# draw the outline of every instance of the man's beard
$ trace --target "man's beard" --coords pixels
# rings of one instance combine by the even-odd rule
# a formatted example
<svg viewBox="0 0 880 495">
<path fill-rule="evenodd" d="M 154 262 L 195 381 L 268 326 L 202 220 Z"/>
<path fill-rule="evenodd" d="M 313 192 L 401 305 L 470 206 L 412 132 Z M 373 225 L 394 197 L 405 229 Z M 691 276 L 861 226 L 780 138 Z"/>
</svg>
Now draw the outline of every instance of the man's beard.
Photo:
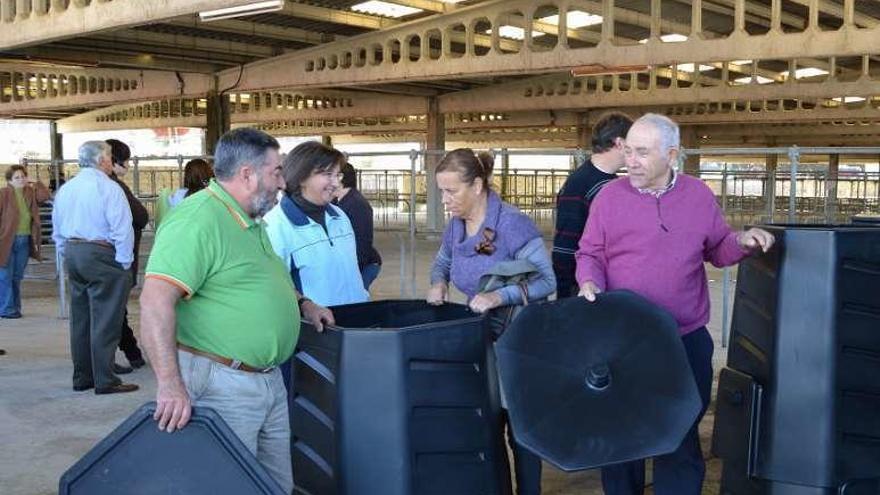
<svg viewBox="0 0 880 495">
<path fill-rule="evenodd" d="M 276 202 L 277 191 L 271 191 L 270 188 L 266 187 L 261 179 L 258 184 L 258 189 L 251 201 L 251 215 L 256 218 L 264 216 L 267 212 L 273 208 Z"/>
</svg>

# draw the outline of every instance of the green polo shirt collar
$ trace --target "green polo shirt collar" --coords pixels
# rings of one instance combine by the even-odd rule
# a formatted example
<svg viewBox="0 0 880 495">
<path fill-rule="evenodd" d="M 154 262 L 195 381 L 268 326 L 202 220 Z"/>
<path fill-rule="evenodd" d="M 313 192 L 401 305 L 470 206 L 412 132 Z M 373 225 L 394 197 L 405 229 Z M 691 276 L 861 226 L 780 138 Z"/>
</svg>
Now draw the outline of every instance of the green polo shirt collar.
<svg viewBox="0 0 880 495">
<path fill-rule="evenodd" d="M 210 194 L 224 204 L 231 215 L 236 219 L 237 223 L 245 229 L 251 228 L 258 225 L 256 221 L 243 211 L 239 203 L 225 190 L 221 184 L 214 179 L 211 179 L 207 188 Z"/>
</svg>

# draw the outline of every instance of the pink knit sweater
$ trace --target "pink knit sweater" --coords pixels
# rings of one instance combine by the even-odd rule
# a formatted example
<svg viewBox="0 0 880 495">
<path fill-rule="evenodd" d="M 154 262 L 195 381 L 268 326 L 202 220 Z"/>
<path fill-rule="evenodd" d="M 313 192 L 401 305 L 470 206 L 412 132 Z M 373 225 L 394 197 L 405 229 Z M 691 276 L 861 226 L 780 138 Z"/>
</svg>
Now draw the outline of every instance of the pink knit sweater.
<svg viewBox="0 0 880 495">
<path fill-rule="evenodd" d="M 607 184 L 592 203 L 589 218 L 576 255 L 578 284 L 591 280 L 604 290 L 628 289 L 641 295 L 670 312 L 677 319 L 680 334 L 684 335 L 709 323 L 710 305 L 704 262 L 710 262 L 717 267 L 734 265 L 750 253 L 737 245 L 735 233 L 727 224 L 711 190 L 698 179 L 680 174 L 673 188 L 658 198 L 634 189 L 625 176 Z"/>
</svg>

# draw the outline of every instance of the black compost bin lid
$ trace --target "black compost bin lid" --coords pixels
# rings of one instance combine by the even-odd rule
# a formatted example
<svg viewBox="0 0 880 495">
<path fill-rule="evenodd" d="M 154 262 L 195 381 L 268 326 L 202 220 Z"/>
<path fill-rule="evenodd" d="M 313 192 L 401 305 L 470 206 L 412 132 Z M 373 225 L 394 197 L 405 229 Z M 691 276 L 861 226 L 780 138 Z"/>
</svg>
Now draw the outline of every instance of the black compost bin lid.
<svg viewBox="0 0 880 495">
<path fill-rule="evenodd" d="M 206 408 L 195 407 L 190 421 L 184 429 L 170 434 L 159 430 L 156 421 L 152 419 L 156 404 L 152 402 L 142 406 L 68 470 L 60 479 L 59 494 L 107 495 L 114 494 L 141 495 L 241 493 L 283 495 L 283 491 L 214 410 Z"/>
<path fill-rule="evenodd" d="M 516 438 L 527 448 L 563 470 L 581 470 L 669 453 L 677 448 L 701 410 L 701 401 L 673 316 L 641 297 L 627 290 L 599 294 L 596 302 L 590 303 L 579 297 L 526 306 L 495 345 L 502 384 Z"/>
</svg>

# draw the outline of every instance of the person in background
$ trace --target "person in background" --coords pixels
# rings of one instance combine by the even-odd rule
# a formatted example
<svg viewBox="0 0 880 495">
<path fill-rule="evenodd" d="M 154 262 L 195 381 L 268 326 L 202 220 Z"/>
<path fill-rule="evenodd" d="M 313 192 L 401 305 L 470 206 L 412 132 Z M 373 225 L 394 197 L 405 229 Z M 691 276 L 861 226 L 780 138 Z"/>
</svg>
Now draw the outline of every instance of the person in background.
<svg viewBox="0 0 880 495">
<path fill-rule="evenodd" d="M 41 229 L 39 211 L 39 203 L 49 200 L 49 192 L 45 185 L 28 177 L 26 168 L 20 165 L 13 165 L 7 170 L 5 176 L 8 185 L 0 191 L 0 317 L 12 319 L 21 317 L 21 299 L 20 286 L 29 257 L 41 260 Z"/>
<path fill-rule="evenodd" d="M 341 186 L 336 192 L 336 203 L 349 218 L 356 238 L 358 265 L 363 281 L 364 286 L 367 290 L 380 273 L 382 261 L 380 255 L 373 245 L 373 209 L 367 200 L 357 188 L 357 172 L 351 164 L 346 162 L 341 168 L 342 179 Z"/>
<path fill-rule="evenodd" d="M 592 155 L 567 178 L 557 196 L 556 226 L 552 250 L 553 267 L 556 278 L 556 295 L 558 299 L 577 295 L 578 287 L 575 277 L 576 264 L 575 253 L 587 221 L 590 204 L 604 185 L 617 177 L 616 173 L 626 164 L 623 150 L 625 137 L 633 121 L 628 115 L 618 112 L 610 112 L 601 116 L 592 128 L 591 147 Z"/>
<path fill-rule="evenodd" d="M 131 155 L 130 148 L 124 143 L 115 139 L 110 139 L 105 142 L 111 146 L 112 172 L 109 177 L 120 186 L 125 194 L 133 219 L 134 238 L 133 259 L 131 267 L 132 281 L 132 287 L 136 287 L 139 267 L 139 247 L 143 231 L 149 221 L 149 214 L 146 208 L 136 197 L 126 183 L 122 180 L 128 172 L 129 162 Z M 118 374 L 126 374 L 145 365 L 143 356 L 128 320 L 127 306 L 124 313 L 119 348 L 123 352 L 130 364 L 130 368 L 114 363 L 114 371 Z"/>
<path fill-rule="evenodd" d="M 162 190 L 157 200 L 155 212 L 155 226 L 157 229 L 161 222 L 173 208 L 186 198 L 205 188 L 214 176 L 213 170 L 210 164 L 206 161 L 202 159 L 193 159 L 186 163 L 184 171 L 183 187 L 176 190 L 172 193 L 167 189 Z"/>
<path fill-rule="evenodd" d="M 457 149 L 446 154 L 436 169 L 436 179 L 446 211 L 452 215 L 443 235 L 442 242 L 431 271 L 431 286 L 426 299 L 429 304 L 443 304 L 448 298 L 448 285 L 450 281 L 468 297 L 468 305 L 474 312 L 485 313 L 497 307 L 523 304 L 523 294 L 517 285 L 509 285 L 487 293 L 478 292 L 480 278 L 497 264 L 514 260 L 527 261 L 537 269 L 538 276 L 529 280 L 524 290 L 528 301 L 543 300 L 554 292 L 555 281 L 550 258 L 540 233 L 532 220 L 513 206 L 504 202 L 489 188 L 494 159 L 487 152 L 477 155 L 470 149 Z M 540 458 L 518 444 L 510 427 L 507 413 L 505 409 L 500 419 L 507 427 L 508 442 L 513 452 L 515 468 L 516 492 L 520 495 L 540 494 L 542 465 Z"/>
<path fill-rule="evenodd" d="M 79 173 L 61 187 L 56 195 L 52 211 L 53 237 L 57 251 L 63 256 L 69 277 L 71 289 L 70 325 L 72 358 L 74 367 L 73 388 L 76 392 L 94 388 L 96 394 L 110 394 L 138 391 L 138 385 L 123 383 L 113 372 L 115 351 L 119 343 L 124 311 L 132 283 L 130 270 L 133 260 L 134 231 L 131 211 L 122 188 L 108 176 L 112 173 L 111 146 L 102 141 L 88 141 L 79 147 Z"/>
<path fill-rule="evenodd" d="M 675 452 L 654 458 L 653 492 L 658 495 L 701 495 L 706 466 L 700 448 L 698 425 L 710 401 L 713 374 L 712 363 L 714 343 L 706 327 L 711 316 L 705 262 L 721 267 L 733 265 L 757 250 L 768 251 L 775 241 L 771 233 L 757 228 L 736 232 L 729 227 L 711 189 L 700 180 L 675 171 L 680 151 L 680 133 L 678 125 L 666 116 L 646 114 L 634 122 L 627 134 L 624 151 L 629 175 L 607 183 L 592 204 L 588 221 L 576 255 L 577 265 L 576 275 L 580 288 L 579 295 L 593 302 L 601 291 L 623 289 L 633 291 L 669 312 L 677 320 L 681 337 L 704 408 Z M 603 489 L 606 495 L 642 495 L 646 479 L 644 459 L 601 468 Z"/>
</svg>

